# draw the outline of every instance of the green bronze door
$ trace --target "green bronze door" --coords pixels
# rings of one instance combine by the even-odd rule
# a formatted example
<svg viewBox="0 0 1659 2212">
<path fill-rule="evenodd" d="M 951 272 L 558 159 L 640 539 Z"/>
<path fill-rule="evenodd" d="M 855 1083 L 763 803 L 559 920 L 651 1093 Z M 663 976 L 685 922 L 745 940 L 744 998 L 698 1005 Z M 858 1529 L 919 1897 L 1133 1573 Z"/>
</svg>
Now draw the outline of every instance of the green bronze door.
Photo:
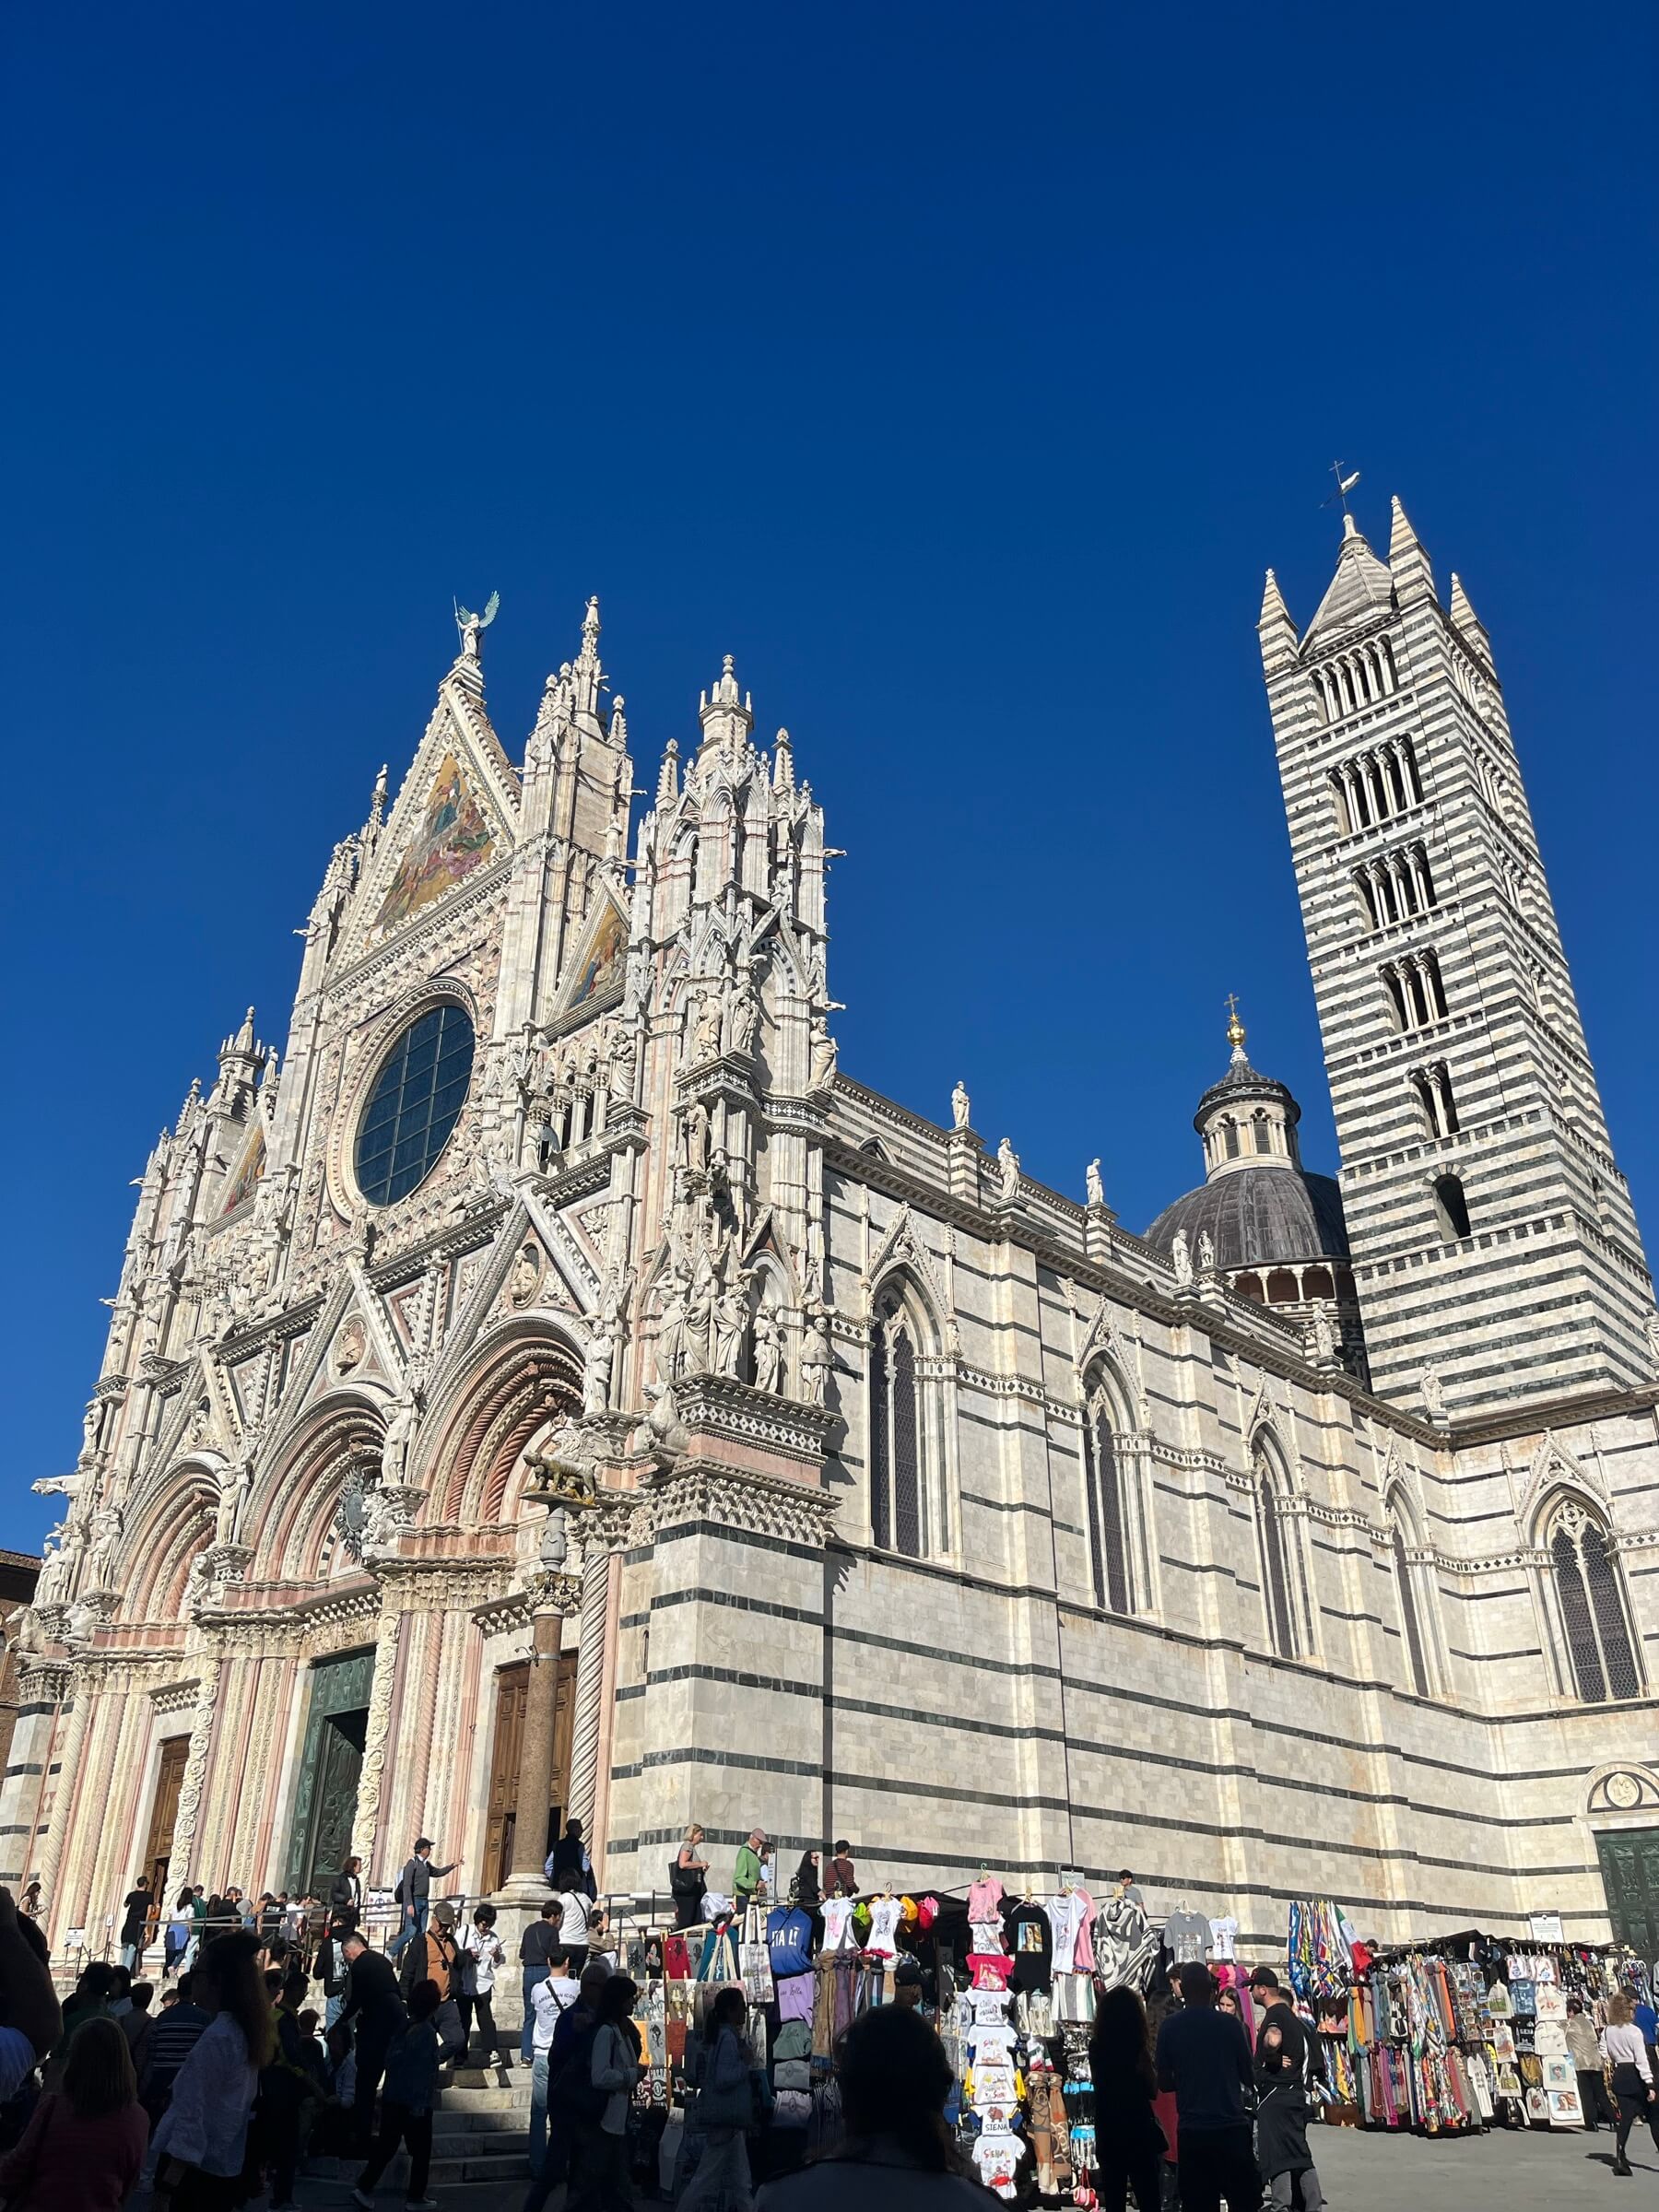
<svg viewBox="0 0 1659 2212">
<path fill-rule="evenodd" d="M 320 1662 L 312 1668 L 307 1718 L 296 1784 L 287 1882 L 290 1897 L 324 1894 L 349 1849 L 366 1731 L 373 1653 L 366 1652 Z"/>
<path fill-rule="evenodd" d="M 1643 1959 L 1659 1959 L 1659 1828 L 1599 1832 L 1596 1839 L 1614 1939 L 1631 1947 Z"/>
</svg>

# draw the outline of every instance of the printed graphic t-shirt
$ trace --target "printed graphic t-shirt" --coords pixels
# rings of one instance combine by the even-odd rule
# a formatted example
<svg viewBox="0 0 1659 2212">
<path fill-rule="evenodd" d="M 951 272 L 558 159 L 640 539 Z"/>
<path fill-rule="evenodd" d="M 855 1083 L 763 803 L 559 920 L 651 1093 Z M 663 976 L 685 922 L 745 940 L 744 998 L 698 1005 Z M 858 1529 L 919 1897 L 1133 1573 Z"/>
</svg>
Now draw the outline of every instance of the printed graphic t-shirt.
<svg viewBox="0 0 1659 2212">
<path fill-rule="evenodd" d="M 981 1924 L 997 1921 L 1004 1894 L 1004 1886 L 995 1877 L 987 1877 L 971 1884 L 968 1895 L 968 1910 L 971 1922 Z"/>
<path fill-rule="evenodd" d="M 981 2134 L 974 2146 L 973 2160 L 983 2184 L 1006 2198 L 1012 2197 L 1021 2146 L 1020 2139 L 1012 2134 Z"/>
<path fill-rule="evenodd" d="M 832 1955 L 848 1947 L 850 1923 L 853 1910 L 853 1900 L 841 1898 L 827 1900 L 823 1907 L 824 1931 L 823 1949 Z"/>
<path fill-rule="evenodd" d="M 870 1908 L 870 1928 L 865 1947 L 868 1953 L 890 1961 L 897 1956 L 897 1948 L 894 1937 L 902 1912 L 900 1901 L 895 1898 L 874 1902 Z"/>
<path fill-rule="evenodd" d="M 1047 1990 L 1050 1986 L 1053 1948 L 1053 1930 L 1048 1913 L 1039 1905 L 1022 1902 L 1006 1912 L 1004 1921 L 1014 1962 L 1011 1985 L 1018 1991 Z"/>
</svg>

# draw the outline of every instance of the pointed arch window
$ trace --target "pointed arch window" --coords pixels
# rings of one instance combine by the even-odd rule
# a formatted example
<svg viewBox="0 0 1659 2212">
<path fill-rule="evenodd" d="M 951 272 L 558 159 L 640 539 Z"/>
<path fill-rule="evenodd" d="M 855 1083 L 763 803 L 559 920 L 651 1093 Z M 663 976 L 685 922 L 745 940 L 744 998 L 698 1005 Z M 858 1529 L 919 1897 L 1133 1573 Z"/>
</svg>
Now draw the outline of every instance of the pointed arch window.
<svg viewBox="0 0 1659 2212">
<path fill-rule="evenodd" d="M 947 1518 L 937 1468 L 943 1427 L 936 1400 L 938 1382 L 924 1374 L 920 1363 L 925 1351 L 918 1322 L 902 1295 L 895 1292 L 878 1300 L 872 1324 L 869 1380 L 869 1467 L 871 1531 L 875 1546 L 913 1558 L 930 1557 L 947 1547 Z"/>
<path fill-rule="evenodd" d="M 1303 1648 L 1295 1573 L 1294 1534 L 1285 1509 L 1285 1494 L 1282 1482 L 1265 1448 L 1259 1448 L 1255 1455 L 1255 1514 L 1258 1554 L 1265 1612 L 1270 1642 L 1277 1655 L 1288 1658 L 1301 1656 Z"/>
<path fill-rule="evenodd" d="M 1560 1506 L 1551 1524 L 1547 1547 L 1575 1695 L 1588 1704 L 1640 1695 L 1641 1681 L 1617 1559 L 1606 1527 L 1575 1500 Z"/>
<path fill-rule="evenodd" d="M 1123 1465 L 1116 1442 L 1112 1409 L 1104 1386 L 1097 1385 L 1085 1408 L 1084 1442 L 1086 1501 L 1095 1605 L 1124 1616 L 1135 1611 L 1130 1543 L 1128 1502 Z"/>
<path fill-rule="evenodd" d="M 1431 1687 L 1428 1658 L 1428 1646 L 1414 1569 L 1408 1557 L 1406 1535 L 1396 1510 L 1392 1516 L 1392 1558 L 1404 1639 L 1413 1688 L 1418 1697 L 1429 1697 Z"/>
</svg>

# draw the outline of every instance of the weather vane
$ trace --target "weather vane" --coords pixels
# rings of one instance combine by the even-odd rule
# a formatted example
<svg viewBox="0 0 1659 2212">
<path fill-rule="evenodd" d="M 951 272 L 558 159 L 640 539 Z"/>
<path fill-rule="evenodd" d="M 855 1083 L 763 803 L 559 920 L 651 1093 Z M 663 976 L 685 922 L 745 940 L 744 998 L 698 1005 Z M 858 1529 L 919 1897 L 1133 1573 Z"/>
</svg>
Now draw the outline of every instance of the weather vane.
<svg viewBox="0 0 1659 2212">
<path fill-rule="evenodd" d="M 1336 489 L 1321 503 L 1324 507 L 1340 507 L 1345 516 L 1347 512 L 1347 495 L 1360 480 L 1360 471 L 1356 469 L 1345 475 L 1344 465 L 1339 460 L 1331 464 L 1331 471 L 1335 480 Z"/>
</svg>

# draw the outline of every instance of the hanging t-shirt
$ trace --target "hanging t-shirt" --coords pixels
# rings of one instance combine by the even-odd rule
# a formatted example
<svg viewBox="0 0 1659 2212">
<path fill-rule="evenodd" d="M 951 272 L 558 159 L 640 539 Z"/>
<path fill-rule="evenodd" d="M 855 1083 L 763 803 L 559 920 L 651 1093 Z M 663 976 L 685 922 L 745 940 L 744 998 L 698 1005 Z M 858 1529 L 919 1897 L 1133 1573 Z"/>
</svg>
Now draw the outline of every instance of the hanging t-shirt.
<svg viewBox="0 0 1659 2212">
<path fill-rule="evenodd" d="M 966 2033 L 969 2049 L 974 2068 L 994 2065 L 1013 2065 L 1017 2041 L 1016 2030 L 1003 2022 L 988 2025 L 971 2025 Z"/>
<path fill-rule="evenodd" d="M 903 1911 L 899 1899 L 888 1898 L 873 1902 L 870 1907 L 870 1928 L 864 1946 L 868 1954 L 888 1960 L 894 1959 L 898 1952 L 894 1936 Z"/>
<path fill-rule="evenodd" d="M 854 1907 L 853 1900 L 846 1898 L 833 1898 L 826 1900 L 823 1908 L 824 1932 L 823 1950 L 832 1954 L 848 1947 L 850 1924 Z"/>
<path fill-rule="evenodd" d="M 1177 1965 L 1205 1961 L 1210 1938 L 1210 1921 L 1205 1916 L 1187 1908 L 1171 1914 L 1165 1924 L 1164 1938 Z"/>
<path fill-rule="evenodd" d="M 780 1907 L 771 1911 L 767 1917 L 766 1928 L 772 1974 L 780 1979 L 808 1971 L 811 1966 L 812 1923 L 808 1914 L 797 1908 Z"/>
<path fill-rule="evenodd" d="M 1005 2022 L 1009 2000 L 1006 1991 L 996 1987 L 977 1984 L 966 1994 L 971 2021 L 977 2025 L 992 2025 Z M 1011 1963 L 1005 1959 L 1002 1963 L 1006 1966 Z"/>
<path fill-rule="evenodd" d="M 1005 1912 L 1005 1927 L 1013 1959 L 1012 1985 L 1017 1991 L 1043 1990 L 1050 1988 L 1053 1939 L 1050 1918 L 1041 1906 L 1027 1901 L 1016 1905 Z"/>
<path fill-rule="evenodd" d="M 985 1877 L 971 1885 L 968 1895 L 968 1910 L 971 1922 L 979 1923 L 994 1922 L 998 1919 L 1005 1890 L 1000 1881 L 992 1877 Z"/>
<path fill-rule="evenodd" d="M 1239 1924 L 1235 1917 L 1209 1920 L 1209 1925 L 1212 1957 L 1218 1961 L 1232 1961 L 1235 1957 L 1235 1945 Z"/>
<path fill-rule="evenodd" d="M 813 2011 L 816 1978 L 812 1973 L 799 1973 L 785 1977 L 776 1982 L 776 2001 L 781 2021 L 810 2021 Z"/>
<path fill-rule="evenodd" d="M 1006 1953 L 971 1953 L 967 1962 L 973 1975 L 972 1990 L 1003 1992 L 1007 1989 L 1015 1962 Z"/>
<path fill-rule="evenodd" d="M 971 1948 L 976 1951 L 995 1951 L 1003 1947 L 1003 1926 L 1002 1920 L 998 1917 L 989 1921 L 971 1923 Z"/>
<path fill-rule="evenodd" d="M 972 2158 L 982 2183 L 1005 2198 L 1011 2198 L 1015 2189 L 1015 2177 L 1021 2151 L 1021 2139 L 1011 2133 L 1000 2134 L 982 2134 L 974 2145 Z"/>
</svg>

